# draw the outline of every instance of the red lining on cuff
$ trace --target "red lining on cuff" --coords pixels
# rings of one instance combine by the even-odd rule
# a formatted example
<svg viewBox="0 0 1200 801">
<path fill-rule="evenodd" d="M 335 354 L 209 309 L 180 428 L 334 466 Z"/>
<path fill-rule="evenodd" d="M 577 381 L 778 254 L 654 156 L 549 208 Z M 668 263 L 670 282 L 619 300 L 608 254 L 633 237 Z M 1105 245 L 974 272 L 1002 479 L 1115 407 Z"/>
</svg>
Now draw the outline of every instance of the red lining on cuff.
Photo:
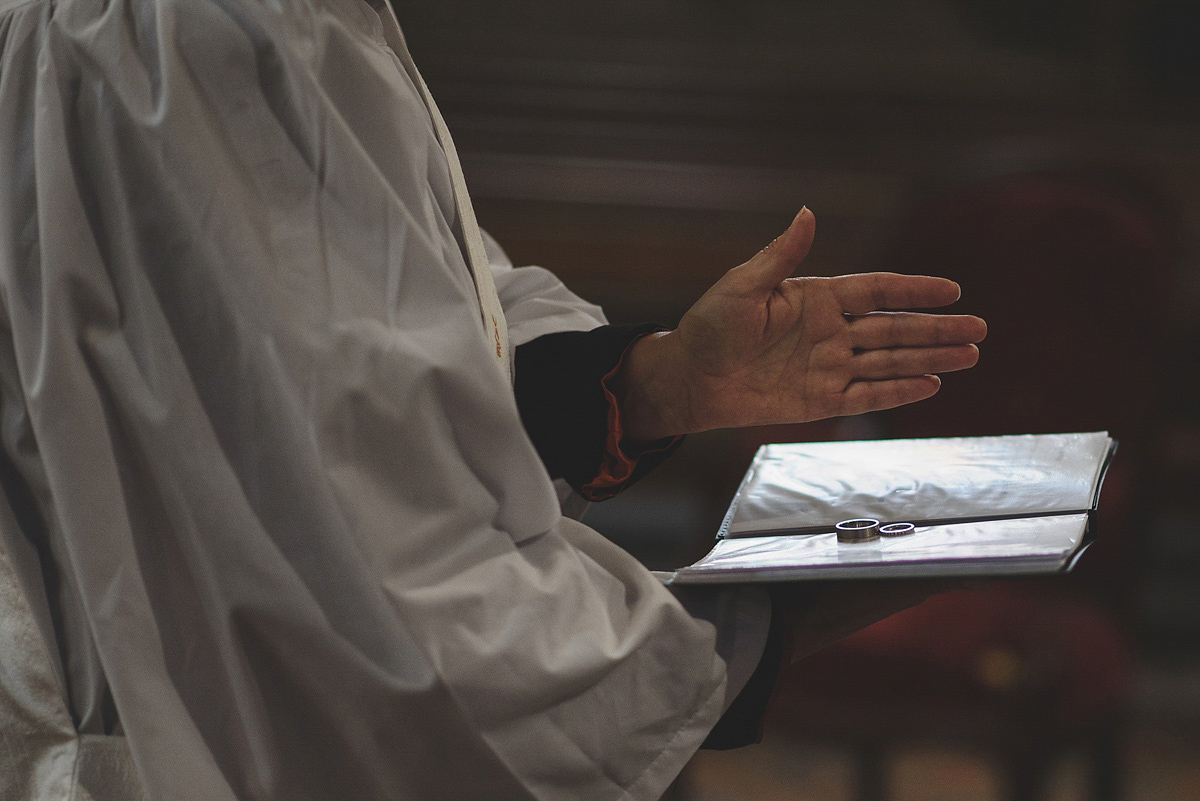
<svg viewBox="0 0 1200 801">
<path fill-rule="evenodd" d="M 603 377 L 601 384 L 608 405 L 607 414 L 607 429 L 604 447 L 597 475 L 581 488 L 581 494 L 590 501 L 606 500 L 618 494 L 630 480 L 641 456 L 668 450 L 682 438 L 681 436 L 645 443 L 645 447 L 639 447 L 623 442 L 622 422 L 618 403 L 609 383 L 619 373 L 632 346 L 643 337 L 638 337 L 627 346 L 616 366 Z"/>
</svg>

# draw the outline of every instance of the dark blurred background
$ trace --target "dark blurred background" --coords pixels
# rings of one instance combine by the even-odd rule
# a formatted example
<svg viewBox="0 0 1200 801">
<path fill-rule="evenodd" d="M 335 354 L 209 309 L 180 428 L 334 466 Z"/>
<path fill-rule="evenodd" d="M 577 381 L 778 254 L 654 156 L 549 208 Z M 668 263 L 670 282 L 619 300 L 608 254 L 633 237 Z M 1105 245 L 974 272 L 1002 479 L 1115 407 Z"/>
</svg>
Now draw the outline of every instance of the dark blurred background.
<svg viewBox="0 0 1200 801">
<path fill-rule="evenodd" d="M 582 295 L 604 305 L 613 321 L 674 321 L 716 278 L 773 239 L 803 204 L 818 216 L 817 241 L 804 270 L 822 275 L 877 269 L 944 274 L 964 286 L 958 309 L 987 317 L 991 331 L 975 371 L 947 377 L 938 398 L 900 411 L 820 423 L 696 436 L 664 467 L 618 499 L 592 507 L 587 521 L 657 568 L 681 565 L 704 553 L 755 447 L 767 441 L 1109 429 L 1122 445 L 1104 490 L 1097 543 L 1071 577 L 997 584 L 941 597 L 870 629 L 783 673 L 763 745 L 727 754 L 701 754 L 668 795 L 676 799 L 875 798 L 946 799 L 1200 799 L 1200 263 L 1200 3 L 1177 0 L 639 0 L 552 2 L 545 0 L 396 0 L 410 46 L 455 135 L 480 220 L 518 262 L 546 265 Z"/>
</svg>

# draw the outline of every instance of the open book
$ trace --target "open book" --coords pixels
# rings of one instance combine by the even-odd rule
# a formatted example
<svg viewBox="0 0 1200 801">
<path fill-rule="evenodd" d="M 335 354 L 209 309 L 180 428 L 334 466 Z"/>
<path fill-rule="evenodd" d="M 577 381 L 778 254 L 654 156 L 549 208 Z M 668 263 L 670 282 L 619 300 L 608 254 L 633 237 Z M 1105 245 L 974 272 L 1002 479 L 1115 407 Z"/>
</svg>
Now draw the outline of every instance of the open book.
<svg viewBox="0 0 1200 801">
<path fill-rule="evenodd" d="M 756 455 L 726 515 L 713 550 L 701 560 L 674 573 L 671 583 L 717 583 L 918 576 L 993 576 L 1037 574 L 1069 570 L 1091 538 L 1091 525 L 1103 477 L 1117 444 L 1104 432 L 1066 434 L 779 444 L 763 446 Z M 908 535 L 842 542 L 835 530 L 837 523 L 853 519 L 915 525 Z"/>
</svg>

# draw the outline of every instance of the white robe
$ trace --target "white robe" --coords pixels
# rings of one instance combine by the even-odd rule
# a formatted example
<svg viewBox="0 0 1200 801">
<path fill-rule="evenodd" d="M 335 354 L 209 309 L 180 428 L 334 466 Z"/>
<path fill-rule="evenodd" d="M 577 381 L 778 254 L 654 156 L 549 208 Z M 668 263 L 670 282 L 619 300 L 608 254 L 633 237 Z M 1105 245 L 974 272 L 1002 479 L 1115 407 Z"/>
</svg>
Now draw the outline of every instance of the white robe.
<svg viewBox="0 0 1200 801">
<path fill-rule="evenodd" d="M 678 771 L 737 690 L 762 647 L 764 619 L 752 596 L 730 595 L 718 626 L 695 618 L 626 553 L 560 512 L 554 489 L 520 423 L 505 368 L 483 328 L 448 165 L 415 76 L 386 44 L 378 14 L 358 0 L 0 0 L 0 480 L 0 798 L 120 798 L 219 801 L 230 799 L 654 799 Z M 589 327 L 598 318 L 545 273 L 498 268 L 495 274 L 515 345 L 548 331 Z M 739 655 L 734 680 L 719 653 Z"/>
</svg>

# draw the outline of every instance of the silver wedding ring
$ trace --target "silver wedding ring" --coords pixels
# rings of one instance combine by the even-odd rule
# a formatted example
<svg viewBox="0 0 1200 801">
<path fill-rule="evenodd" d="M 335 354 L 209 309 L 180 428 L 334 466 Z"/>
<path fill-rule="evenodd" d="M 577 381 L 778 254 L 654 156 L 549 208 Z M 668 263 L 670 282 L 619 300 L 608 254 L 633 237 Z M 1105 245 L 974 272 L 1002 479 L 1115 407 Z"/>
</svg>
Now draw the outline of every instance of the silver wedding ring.
<svg viewBox="0 0 1200 801">
<path fill-rule="evenodd" d="M 837 523 L 835 527 L 838 541 L 842 543 L 860 543 L 871 542 L 879 539 L 880 524 L 878 520 L 862 518 L 848 520 Z"/>
<path fill-rule="evenodd" d="M 897 523 L 892 523 L 880 526 L 878 530 L 879 535 L 886 537 L 899 537 L 908 535 L 914 533 L 915 529 L 915 525 L 907 522 L 901 522 Z"/>
</svg>

